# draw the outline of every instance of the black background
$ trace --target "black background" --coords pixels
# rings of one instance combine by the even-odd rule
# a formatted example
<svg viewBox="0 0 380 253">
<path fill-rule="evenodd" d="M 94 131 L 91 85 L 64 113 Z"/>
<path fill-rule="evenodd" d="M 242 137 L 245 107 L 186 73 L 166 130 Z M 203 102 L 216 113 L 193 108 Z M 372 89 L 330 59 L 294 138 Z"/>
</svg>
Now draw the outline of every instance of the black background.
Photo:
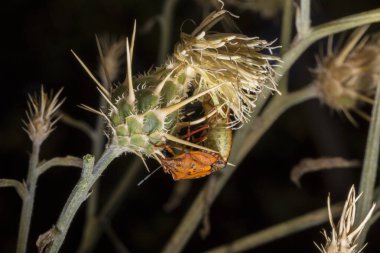
<svg viewBox="0 0 380 253">
<path fill-rule="evenodd" d="M 95 116 L 78 108 L 81 103 L 96 106 L 98 95 L 94 84 L 84 72 L 71 54 L 69 49 L 74 49 L 94 70 L 97 65 L 97 53 L 94 34 L 109 34 L 116 37 L 123 37 L 131 34 L 133 20 L 137 19 L 138 31 L 153 17 L 161 12 L 163 1 L 144 0 L 76 1 L 71 0 L 33 1 L 5 1 L 1 7 L 1 31 L 2 35 L 0 79 L 0 177 L 22 180 L 26 177 L 26 170 L 28 163 L 28 151 L 32 148 L 28 138 L 21 128 L 21 120 L 25 115 L 27 93 L 37 92 L 42 83 L 47 90 L 64 88 L 63 94 L 67 99 L 62 108 L 66 112 L 91 124 L 95 123 Z M 331 192 L 332 201 L 343 200 L 352 184 L 358 184 L 360 169 L 332 170 L 310 174 L 301 179 L 303 188 L 299 189 L 289 181 L 289 170 L 304 157 L 337 156 L 353 159 L 363 159 L 368 123 L 359 119 L 359 127 L 352 126 L 345 117 L 334 112 L 314 99 L 291 109 L 280 118 L 264 136 L 232 177 L 211 209 L 211 235 L 203 241 L 196 230 L 184 252 L 199 252 L 234 240 L 248 234 L 316 209 L 325 206 L 327 193 Z M 174 183 L 169 176 L 159 171 L 140 187 L 131 186 L 123 204 L 111 222 L 119 237 L 132 252 L 157 252 L 163 247 L 205 180 L 201 179 L 194 181 L 190 192 L 178 209 L 168 213 L 163 211 L 163 206 L 172 191 Z M 34 245 L 39 234 L 49 229 L 56 219 L 80 173 L 77 168 L 53 168 L 39 179 L 28 252 L 38 252 Z M 79 131 L 58 122 L 57 129 L 42 146 L 41 159 L 70 154 L 80 157 L 89 152 L 91 148 L 89 139 Z M 0 189 L 0 252 L 14 252 L 16 242 L 21 202 L 13 189 Z M 312 1 L 312 24 L 317 25 L 344 16 L 380 7 L 379 3 L 373 0 L 359 1 L 321 1 Z M 273 252 L 277 251 L 318 252 L 312 241 L 324 242 L 319 230 L 330 227 L 326 224 L 257 248 L 251 252 Z M 280 33 L 281 17 L 280 13 L 271 20 L 262 19 L 258 14 L 225 6 L 242 17 L 236 22 L 245 34 L 271 40 L 278 38 Z M 148 70 L 156 61 L 159 41 L 159 30 L 157 25 L 148 32 L 138 32 L 133 66 L 135 74 Z M 293 66 L 290 76 L 290 89 L 295 90 L 311 81 L 309 69 L 314 67 L 314 57 L 319 46 L 325 45 L 323 41 L 313 45 Z M 101 204 L 108 198 L 115 183 L 127 168 L 133 156 L 124 156 L 116 160 L 102 177 L 101 192 Z M 201 8 L 195 1 L 179 0 L 174 17 L 172 46 L 179 36 L 180 24 L 189 17 L 199 23 L 202 15 Z M 81 208 L 74 221 L 61 252 L 75 252 L 80 240 L 85 208 Z M 380 247 L 375 238 L 379 229 L 376 223 L 370 233 L 367 252 L 379 252 Z M 113 248 L 106 236 L 102 238 L 95 252 L 114 252 Z M 146 174 L 142 169 L 135 184 Z M 149 166 L 156 167 L 156 163 L 152 161 Z M 373 25 L 372 31 L 379 30 Z"/>
</svg>

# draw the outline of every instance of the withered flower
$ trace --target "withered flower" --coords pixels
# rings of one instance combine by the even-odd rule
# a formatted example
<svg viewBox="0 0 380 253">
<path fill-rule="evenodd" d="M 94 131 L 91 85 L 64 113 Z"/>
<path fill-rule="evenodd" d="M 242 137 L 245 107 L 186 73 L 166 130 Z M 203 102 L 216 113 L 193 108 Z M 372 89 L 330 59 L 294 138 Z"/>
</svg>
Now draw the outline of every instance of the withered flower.
<svg viewBox="0 0 380 253">
<path fill-rule="evenodd" d="M 320 93 L 320 97 L 322 101 L 335 110 L 343 112 L 351 122 L 356 123 L 350 113 L 351 111 L 369 120 L 369 116 L 358 108 L 360 102 L 371 104 L 373 103 L 372 97 L 380 80 L 380 41 L 379 37 L 368 38 L 368 37 L 361 38 L 368 27 L 366 26 L 357 29 L 351 36 L 344 47 L 338 52 L 333 51 L 330 43 L 327 55 L 322 57 L 317 57 L 317 67 L 312 71 L 315 75 L 314 83 L 318 88 Z"/>
<path fill-rule="evenodd" d="M 366 224 L 370 218 L 375 208 L 375 203 L 369 211 L 367 215 L 361 223 L 355 228 L 354 227 L 355 218 L 356 210 L 356 203 L 360 196 L 356 197 L 355 192 L 354 186 L 352 186 L 349 193 L 343 209 L 342 214 L 337 226 L 334 224 L 330 207 L 330 198 L 328 198 L 328 209 L 329 219 L 332 230 L 330 236 L 323 229 L 323 234 L 326 240 L 326 244 L 324 245 L 317 246 L 321 253 L 358 253 L 362 251 L 362 249 L 357 249 L 357 241 L 360 235 Z"/>
<path fill-rule="evenodd" d="M 212 13 L 196 28 L 192 34 L 181 33 L 181 40 L 176 46 L 174 52 L 175 61 L 182 65 L 186 70 L 187 77 L 193 78 L 192 83 L 196 92 L 200 92 L 221 84 L 221 87 L 209 93 L 215 106 L 224 106 L 230 109 L 236 120 L 231 124 L 244 123 L 249 120 L 250 114 L 255 106 L 255 102 L 259 94 L 265 89 L 269 89 L 277 92 L 277 85 L 274 80 L 275 73 L 270 63 L 281 61 L 278 57 L 271 55 L 272 46 L 273 42 L 268 42 L 257 37 L 251 37 L 241 34 L 212 32 L 208 30 L 226 14 L 233 15 L 223 9 Z M 226 110 L 220 109 L 219 111 L 222 115 Z"/>
<path fill-rule="evenodd" d="M 37 144 L 41 144 L 49 135 L 54 129 L 54 126 L 60 117 L 56 116 L 58 108 L 61 106 L 65 99 L 60 99 L 59 96 L 64 88 L 61 88 L 55 95 L 51 92 L 50 96 L 46 93 L 44 91 L 43 87 L 41 87 L 41 92 L 39 97 L 35 96 L 33 97 L 29 95 L 28 110 L 26 111 L 27 121 L 23 121 L 25 126 L 23 129 L 26 131 L 33 143 Z"/>
</svg>

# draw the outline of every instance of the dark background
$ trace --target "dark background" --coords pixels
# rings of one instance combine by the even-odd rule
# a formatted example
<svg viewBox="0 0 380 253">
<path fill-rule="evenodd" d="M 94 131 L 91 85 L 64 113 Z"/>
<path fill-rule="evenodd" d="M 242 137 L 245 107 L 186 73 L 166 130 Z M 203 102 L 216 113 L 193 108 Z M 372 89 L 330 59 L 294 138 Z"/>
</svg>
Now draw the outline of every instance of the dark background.
<svg viewBox="0 0 380 253">
<path fill-rule="evenodd" d="M 70 53 L 73 48 L 94 70 L 97 66 L 97 53 L 94 34 L 108 34 L 118 38 L 130 35 L 134 18 L 138 23 L 138 32 L 153 17 L 161 13 L 163 1 L 142 0 L 78 1 L 59 0 L 45 1 L 18 1 L 2 2 L 1 28 L 2 38 L 1 56 L 0 129 L 0 177 L 22 180 L 26 177 L 26 170 L 28 163 L 28 151 L 32 148 L 28 138 L 21 128 L 21 121 L 25 116 L 27 94 L 37 92 L 42 83 L 47 90 L 64 88 L 63 94 L 67 98 L 62 108 L 66 112 L 91 124 L 95 123 L 95 116 L 78 108 L 81 103 L 96 106 L 98 95 L 94 83 L 90 80 Z M 221 193 L 211 210 L 211 234 L 203 241 L 196 230 L 184 252 L 199 252 L 234 240 L 248 234 L 324 206 L 328 191 L 334 201 L 343 200 L 352 184 L 358 184 L 360 169 L 332 170 L 310 174 L 301 179 L 303 188 L 299 189 L 289 181 L 289 173 L 292 167 L 305 157 L 336 156 L 352 159 L 363 159 L 368 123 L 359 119 L 359 127 L 352 126 L 346 118 L 334 112 L 314 99 L 291 109 L 279 119 L 248 156 Z M 119 237 L 131 252 L 157 252 L 162 249 L 206 179 L 195 180 L 190 191 L 179 208 L 169 213 L 162 209 L 175 184 L 169 176 L 159 171 L 140 187 L 133 186 L 126 195 L 124 203 L 111 222 Z M 34 244 L 39 234 L 49 229 L 56 220 L 80 173 L 76 168 L 53 168 L 39 179 L 28 252 L 37 252 Z M 55 156 L 75 155 L 80 157 L 89 152 L 91 148 L 89 139 L 79 131 L 59 122 L 57 128 L 43 145 L 40 159 L 49 159 Z M 0 189 L 0 252 L 14 252 L 16 242 L 21 202 L 14 189 Z M 312 20 L 315 25 L 348 15 L 380 7 L 380 3 L 374 0 L 358 1 L 353 0 L 323 1 L 312 1 Z M 245 34 L 271 40 L 279 37 L 281 21 L 280 13 L 272 19 L 262 19 L 259 14 L 226 6 L 231 11 L 241 16 L 236 22 Z M 326 224 L 257 248 L 251 252 L 273 252 L 281 250 L 291 250 L 299 252 L 318 252 L 312 241 L 324 242 L 319 230 L 330 227 Z M 133 65 L 135 74 L 148 70 L 156 62 L 159 39 L 159 30 L 157 24 L 148 32 L 137 34 L 135 55 Z M 297 89 L 311 81 L 309 69 L 314 67 L 314 56 L 322 42 L 317 42 L 296 63 L 291 70 L 290 89 Z M 179 38 L 180 24 L 189 17 L 199 23 L 202 16 L 201 6 L 196 1 L 180 0 L 176 9 L 173 31 L 173 44 Z M 131 156 L 123 156 L 113 163 L 102 178 L 101 203 L 107 198 L 118 179 L 128 167 Z M 74 221 L 61 252 L 75 252 L 80 240 L 85 208 L 81 208 Z M 370 234 L 367 252 L 379 252 L 380 244 L 375 240 L 379 227 L 375 224 Z M 114 252 L 113 248 L 106 236 L 102 238 L 95 252 Z M 146 174 L 142 169 L 135 184 Z M 149 166 L 158 166 L 154 161 Z"/>
</svg>

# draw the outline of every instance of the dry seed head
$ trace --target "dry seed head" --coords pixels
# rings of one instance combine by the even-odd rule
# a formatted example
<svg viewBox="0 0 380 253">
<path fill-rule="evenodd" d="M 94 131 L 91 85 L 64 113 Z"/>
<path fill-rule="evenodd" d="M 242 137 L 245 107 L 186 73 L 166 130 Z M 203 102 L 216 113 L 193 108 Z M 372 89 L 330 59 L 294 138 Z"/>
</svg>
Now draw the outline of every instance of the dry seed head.
<svg viewBox="0 0 380 253">
<path fill-rule="evenodd" d="M 374 204 L 362 222 L 355 228 L 353 227 L 355 220 L 356 203 L 360 196 L 356 197 L 355 192 L 354 186 L 352 186 L 349 193 L 343 209 L 342 214 L 337 226 L 333 222 L 332 215 L 330 207 L 330 199 L 328 196 L 328 203 L 327 201 L 328 209 L 329 219 L 332 230 L 330 236 L 323 230 L 323 234 L 326 240 L 326 244 L 324 245 L 317 246 L 321 253 L 358 253 L 363 251 L 357 248 L 357 240 L 360 234 L 373 213 L 376 204 Z"/>
<path fill-rule="evenodd" d="M 191 83 L 196 92 L 201 92 L 215 86 L 223 84 L 220 88 L 210 92 L 211 99 L 215 106 L 224 105 L 231 110 L 236 119 L 236 123 L 243 122 L 247 122 L 254 107 L 258 95 L 265 89 L 277 91 L 276 84 L 273 78 L 275 74 L 270 62 L 280 62 L 279 58 L 270 54 L 272 48 L 272 43 L 255 37 L 250 37 L 240 34 L 209 32 L 208 30 L 215 22 L 228 13 L 222 10 L 221 11 L 212 13 L 195 30 L 192 35 L 182 33 L 180 43 L 177 44 L 174 51 L 174 59 L 181 65 L 187 77 L 192 79 Z M 220 109 L 221 115 L 224 110 Z M 201 29 L 205 26 L 205 30 Z"/>
<path fill-rule="evenodd" d="M 54 125 L 60 118 L 56 116 L 58 108 L 61 106 L 65 99 L 60 99 L 59 96 L 64 88 L 61 88 L 55 95 L 52 93 L 49 95 L 45 93 L 42 85 L 40 96 L 35 96 L 33 97 L 29 95 L 28 106 L 28 110 L 26 111 L 27 121 L 23 121 L 25 126 L 23 129 L 26 131 L 33 143 L 37 144 L 41 144 L 49 135 L 54 129 Z"/>
<path fill-rule="evenodd" d="M 371 99 L 380 80 L 380 39 L 374 37 L 371 39 L 361 37 L 368 27 L 363 27 L 357 29 L 351 36 L 344 47 L 340 51 L 334 52 L 329 46 L 327 55 L 322 57 L 317 57 L 317 66 L 313 71 L 315 78 L 314 83 L 318 88 L 320 93 L 320 97 L 322 101 L 335 110 L 344 112 L 349 119 L 353 121 L 349 111 L 353 111 L 363 117 L 367 118 L 366 114 L 358 109 L 359 102 L 372 104 L 373 100 Z"/>
</svg>

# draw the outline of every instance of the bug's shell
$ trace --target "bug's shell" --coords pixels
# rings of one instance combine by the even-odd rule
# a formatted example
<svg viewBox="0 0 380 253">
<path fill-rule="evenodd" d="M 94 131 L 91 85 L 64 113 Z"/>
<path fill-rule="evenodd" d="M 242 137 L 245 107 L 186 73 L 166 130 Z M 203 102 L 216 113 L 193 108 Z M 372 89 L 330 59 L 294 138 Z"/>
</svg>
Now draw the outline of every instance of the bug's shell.
<svg viewBox="0 0 380 253">
<path fill-rule="evenodd" d="M 203 150 L 199 151 L 191 151 L 185 150 L 184 152 L 177 155 L 171 158 L 161 158 L 161 162 L 165 173 L 171 174 L 174 180 L 194 179 L 204 177 L 224 167 L 226 163 L 225 162 L 222 157 L 215 153 Z"/>
</svg>

